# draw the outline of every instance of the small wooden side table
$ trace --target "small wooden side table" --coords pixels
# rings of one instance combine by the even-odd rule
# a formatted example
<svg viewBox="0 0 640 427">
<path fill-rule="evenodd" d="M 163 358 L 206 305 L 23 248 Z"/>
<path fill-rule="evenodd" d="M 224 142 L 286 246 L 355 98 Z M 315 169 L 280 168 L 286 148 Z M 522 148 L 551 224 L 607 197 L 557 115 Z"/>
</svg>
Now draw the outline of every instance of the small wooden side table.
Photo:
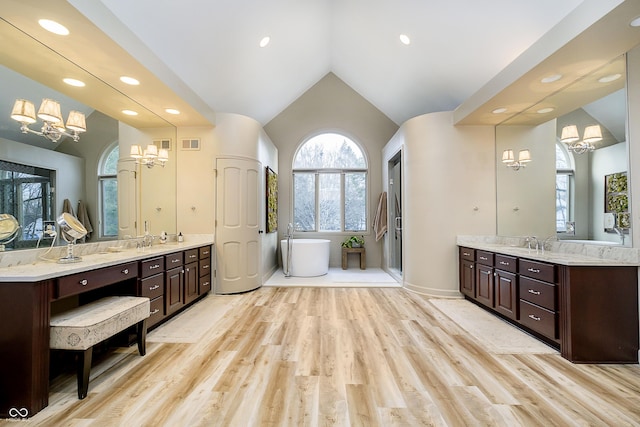
<svg viewBox="0 0 640 427">
<path fill-rule="evenodd" d="M 343 270 L 347 269 L 347 258 L 348 254 L 353 253 L 359 254 L 360 258 L 360 269 L 366 269 L 366 252 L 364 247 L 356 248 L 352 248 L 342 247 L 342 268 Z"/>
</svg>

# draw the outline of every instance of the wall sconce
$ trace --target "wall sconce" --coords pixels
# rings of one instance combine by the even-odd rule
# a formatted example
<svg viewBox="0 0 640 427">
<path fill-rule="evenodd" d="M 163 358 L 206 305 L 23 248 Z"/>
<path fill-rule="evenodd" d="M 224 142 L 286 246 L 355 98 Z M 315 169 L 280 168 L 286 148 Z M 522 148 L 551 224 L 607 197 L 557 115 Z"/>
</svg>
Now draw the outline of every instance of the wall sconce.
<svg viewBox="0 0 640 427">
<path fill-rule="evenodd" d="M 518 156 L 517 162 L 514 157 L 514 152 L 511 148 L 503 151 L 502 157 L 502 161 L 506 166 L 511 168 L 516 171 L 522 168 L 526 167 L 526 163 L 532 161 L 530 152 L 528 149 L 520 150 Z"/>
<path fill-rule="evenodd" d="M 577 127 L 576 125 L 570 125 L 563 127 L 560 140 L 560 141 L 567 144 L 567 148 L 568 150 L 577 154 L 581 154 L 595 150 L 594 142 L 597 142 L 603 139 L 601 129 L 599 125 L 592 125 L 585 128 L 583 139 L 582 141 L 576 142 L 580 139 Z"/>
<path fill-rule="evenodd" d="M 130 152 L 130 156 L 135 159 L 137 164 L 145 165 L 149 168 L 151 168 L 157 164 L 159 164 L 164 167 L 169 158 L 168 154 L 168 150 L 164 149 L 158 150 L 157 146 L 153 144 L 149 144 L 144 151 L 142 149 L 140 145 L 132 145 Z"/>
<path fill-rule="evenodd" d="M 21 123 L 21 128 L 22 133 L 32 133 L 46 138 L 55 143 L 59 141 L 63 135 L 72 138 L 74 142 L 78 142 L 81 133 L 86 131 L 85 117 L 83 113 L 73 110 L 69 112 L 69 114 L 65 127 L 60 110 L 60 104 L 56 101 L 44 98 L 42 102 L 37 115 L 44 123 L 40 131 L 34 131 L 27 126 L 36 122 L 36 117 L 34 104 L 28 100 L 20 99 L 16 100 L 11 114 L 11 118 Z"/>
</svg>

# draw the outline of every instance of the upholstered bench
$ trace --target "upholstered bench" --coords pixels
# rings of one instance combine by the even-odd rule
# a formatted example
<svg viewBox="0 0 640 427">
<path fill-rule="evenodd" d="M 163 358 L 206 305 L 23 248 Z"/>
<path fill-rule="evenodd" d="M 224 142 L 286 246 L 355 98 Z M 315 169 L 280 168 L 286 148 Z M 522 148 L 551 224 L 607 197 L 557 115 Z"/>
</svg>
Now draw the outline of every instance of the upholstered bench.
<svg viewBox="0 0 640 427">
<path fill-rule="evenodd" d="M 52 316 L 50 322 L 50 349 L 71 350 L 78 352 L 77 380 L 78 388 L 78 398 L 83 399 L 87 396 L 93 346 L 109 338 L 133 325 L 137 325 L 137 344 L 140 355 L 144 356 L 146 352 L 146 320 L 150 314 L 150 299 L 143 297 L 121 296 L 113 296 L 104 298 Z"/>
</svg>

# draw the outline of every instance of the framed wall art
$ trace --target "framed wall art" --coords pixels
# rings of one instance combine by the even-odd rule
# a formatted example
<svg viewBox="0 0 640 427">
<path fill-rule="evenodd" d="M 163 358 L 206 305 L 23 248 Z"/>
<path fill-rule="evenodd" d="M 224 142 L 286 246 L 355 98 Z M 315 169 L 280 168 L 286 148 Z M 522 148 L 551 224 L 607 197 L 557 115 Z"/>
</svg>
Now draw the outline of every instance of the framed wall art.
<svg viewBox="0 0 640 427">
<path fill-rule="evenodd" d="M 271 168 L 267 167 L 266 168 L 266 232 L 269 233 L 277 231 L 277 227 L 278 219 L 277 214 L 278 192 L 278 186 L 277 175 Z"/>
<path fill-rule="evenodd" d="M 613 227 L 605 228 L 605 231 L 613 231 L 614 227 L 624 230 L 630 228 L 629 202 L 627 172 L 621 172 L 612 174 L 605 175 L 605 201 L 605 214 L 613 214 L 614 218 L 614 222 Z"/>
</svg>

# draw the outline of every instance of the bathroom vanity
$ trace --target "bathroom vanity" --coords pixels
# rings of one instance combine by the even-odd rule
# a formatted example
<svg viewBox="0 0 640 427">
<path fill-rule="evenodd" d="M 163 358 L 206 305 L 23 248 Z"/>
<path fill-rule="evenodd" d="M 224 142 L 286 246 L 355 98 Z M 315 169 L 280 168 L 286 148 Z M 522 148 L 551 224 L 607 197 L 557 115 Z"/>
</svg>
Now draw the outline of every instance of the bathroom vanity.
<svg viewBox="0 0 640 427">
<path fill-rule="evenodd" d="M 111 295 L 132 295 L 149 297 L 151 306 L 148 327 L 152 328 L 206 295 L 212 287 L 213 279 L 212 255 L 213 237 L 190 238 L 188 242 L 153 246 L 142 250 L 136 248 L 83 255 L 82 262 L 71 264 L 58 264 L 50 262 L 22 262 L 0 268 L 0 418 L 23 418 L 30 417 L 48 405 L 49 389 L 49 321 L 52 313 Z"/>
<path fill-rule="evenodd" d="M 466 242 L 461 246 L 459 241 L 459 270 L 460 290 L 467 299 L 492 312 L 558 349 L 563 357 L 575 363 L 638 363 L 639 335 L 638 290 L 638 266 L 634 263 L 567 253 L 542 252 L 525 248 L 494 244 Z"/>
</svg>

